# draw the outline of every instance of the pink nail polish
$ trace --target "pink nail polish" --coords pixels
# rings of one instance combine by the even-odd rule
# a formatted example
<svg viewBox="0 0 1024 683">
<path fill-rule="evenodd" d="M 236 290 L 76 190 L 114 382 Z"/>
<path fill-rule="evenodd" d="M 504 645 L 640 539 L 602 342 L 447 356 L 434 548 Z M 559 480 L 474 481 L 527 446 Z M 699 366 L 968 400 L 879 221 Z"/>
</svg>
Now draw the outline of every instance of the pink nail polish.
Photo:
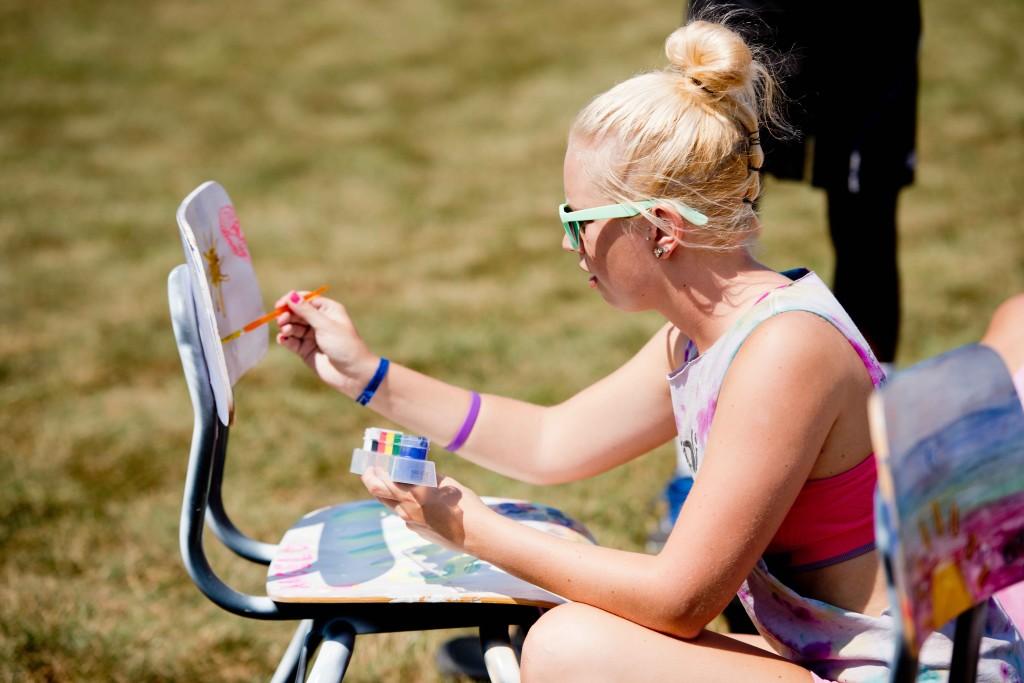
<svg viewBox="0 0 1024 683">
<path fill-rule="evenodd" d="M 290 298 L 291 302 L 296 303 L 297 303 L 301 300 L 299 295 L 295 292 L 293 291 L 290 296 Z"/>
</svg>

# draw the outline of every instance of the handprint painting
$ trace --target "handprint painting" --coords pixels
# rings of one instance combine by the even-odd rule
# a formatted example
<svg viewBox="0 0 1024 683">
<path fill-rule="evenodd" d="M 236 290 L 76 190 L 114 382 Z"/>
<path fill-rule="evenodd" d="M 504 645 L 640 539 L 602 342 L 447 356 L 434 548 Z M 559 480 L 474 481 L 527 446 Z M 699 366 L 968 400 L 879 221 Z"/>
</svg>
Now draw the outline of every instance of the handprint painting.
<svg viewBox="0 0 1024 683">
<path fill-rule="evenodd" d="M 1024 411 L 1007 369 L 998 355 L 981 345 L 960 348 L 895 376 L 872 408 L 883 412 L 884 418 L 871 420 L 882 426 L 875 438 L 879 461 L 878 541 L 891 562 L 907 640 L 919 645 L 929 633 L 1005 586 L 1024 580 Z"/>
<path fill-rule="evenodd" d="M 255 273 L 249 248 L 233 205 L 224 188 L 216 182 L 208 181 L 196 188 L 182 203 L 177 212 L 177 222 L 190 274 L 190 285 L 199 320 L 204 353 L 210 371 L 219 417 L 222 423 L 229 424 L 233 416 L 233 386 L 243 374 L 262 359 L 269 347 L 266 330 L 244 335 L 224 345 L 220 339 L 263 313 L 262 297 Z"/>
</svg>

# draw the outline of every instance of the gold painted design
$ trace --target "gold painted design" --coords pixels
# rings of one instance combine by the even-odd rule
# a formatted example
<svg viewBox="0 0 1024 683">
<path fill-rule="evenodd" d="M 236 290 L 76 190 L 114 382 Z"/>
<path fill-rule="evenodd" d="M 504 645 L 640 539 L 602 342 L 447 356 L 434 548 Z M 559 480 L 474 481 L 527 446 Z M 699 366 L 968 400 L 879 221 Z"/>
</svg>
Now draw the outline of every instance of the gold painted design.
<svg viewBox="0 0 1024 683">
<path fill-rule="evenodd" d="M 216 249 L 216 243 L 211 243 L 208 249 L 202 253 L 206 262 L 206 266 L 207 275 L 211 290 L 214 294 L 213 298 L 215 307 L 218 313 L 225 316 L 225 308 L 222 284 L 230 279 L 229 275 L 223 272 L 222 267 L 222 261 Z"/>
<path fill-rule="evenodd" d="M 935 530 L 938 535 L 942 535 L 945 533 L 943 527 L 941 507 L 937 501 L 933 501 L 931 504 L 931 508 L 934 526 Z"/>
<path fill-rule="evenodd" d="M 932 573 L 932 628 L 937 629 L 972 606 L 972 600 L 959 567 L 954 562 L 941 562 Z"/>
<path fill-rule="evenodd" d="M 924 545 L 927 550 L 931 552 L 931 540 L 929 532 L 926 523 L 923 521 L 919 521 L 919 531 Z"/>
</svg>

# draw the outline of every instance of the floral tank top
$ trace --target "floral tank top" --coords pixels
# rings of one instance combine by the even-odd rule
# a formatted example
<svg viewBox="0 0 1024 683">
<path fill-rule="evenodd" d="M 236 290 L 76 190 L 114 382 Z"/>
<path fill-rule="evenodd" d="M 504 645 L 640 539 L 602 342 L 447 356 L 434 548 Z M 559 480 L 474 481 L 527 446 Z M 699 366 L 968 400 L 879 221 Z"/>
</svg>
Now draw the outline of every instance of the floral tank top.
<svg viewBox="0 0 1024 683">
<path fill-rule="evenodd" d="M 777 652 L 826 679 L 847 682 L 887 682 L 897 636 L 897 624 L 887 611 L 876 617 L 845 610 L 825 602 L 802 596 L 774 576 L 762 558 L 738 590 L 738 597 L 759 632 Z M 683 366 L 668 376 L 678 436 L 677 449 L 681 468 L 699 474 L 720 390 L 729 367 L 740 347 L 759 324 L 776 315 L 796 310 L 816 314 L 831 323 L 847 340 L 860 357 L 874 385 L 881 383 L 885 375 L 862 335 L 826 285 L 812 272 L 801 269 L 784 273 L 793 281 L 764 295 L 712 345 L 700 356 L 691 344 L 687 346 Z M 991 601 L 978 666 L 978 681 L 1021 682 L 1020 672 L 1024 669 L 1024 643 L 1000 606 Z M 952 625 L 928 637 L 921 649 L 919 681 L 945 681 L 952 648 Z"/>
</svg>

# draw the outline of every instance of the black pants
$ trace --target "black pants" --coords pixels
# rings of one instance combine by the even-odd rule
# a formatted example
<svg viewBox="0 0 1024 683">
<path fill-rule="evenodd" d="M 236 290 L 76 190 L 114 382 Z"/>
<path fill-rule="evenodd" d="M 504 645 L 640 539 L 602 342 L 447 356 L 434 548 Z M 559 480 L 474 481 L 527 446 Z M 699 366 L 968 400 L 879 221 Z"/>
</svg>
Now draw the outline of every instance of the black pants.
<svg viewBox="0 0 1024 683">
<path fill-rule="evenodd" d="M 899 188 L 887 188 L 851 193 L 844 189 L 827 190 L 829 229 L 835 253 L 834 293 L 868 341 L 880 362 L 893 362 L 897 346 L 900 321 L 900 286 L 898 270 L 896 218 Z"/>
</svg>

